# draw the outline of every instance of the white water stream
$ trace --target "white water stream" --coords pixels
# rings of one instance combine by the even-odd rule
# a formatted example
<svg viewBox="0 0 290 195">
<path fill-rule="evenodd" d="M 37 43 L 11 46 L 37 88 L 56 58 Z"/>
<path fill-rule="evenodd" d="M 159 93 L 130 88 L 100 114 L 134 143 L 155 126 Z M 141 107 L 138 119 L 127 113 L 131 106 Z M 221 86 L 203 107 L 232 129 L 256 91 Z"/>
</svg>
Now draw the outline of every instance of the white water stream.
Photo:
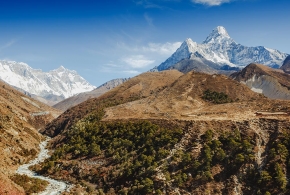
<svg viewBox="0 0 290 195">
<path fill-rule="evenodd" d="M 45 191 L 38 193 L 40 195 L 58 195 L 65 191 L 69 191 L 71 185 L 68 184 L 62 181 L 58 181 L 44 176 L 38 175 L 34 172 L 30 170 L 29 169 L 30 166 L 38 164 L 46 159 L 50 157 L 48 153 L 49 152 L 48 149 L 46 149 L 47 144 L 50 139 L 51 138 L 47 138 L 46 140 L 40 143 L 40 152 L 36 158 L 32 160 L 27 164 L 24 164 L 19 167 L 16 172 L 16 173 L 20 174 L 24 174 L 28 176 L 34 178 L 36 178 L 50 182 L 45 190 Z"/>
</svg>

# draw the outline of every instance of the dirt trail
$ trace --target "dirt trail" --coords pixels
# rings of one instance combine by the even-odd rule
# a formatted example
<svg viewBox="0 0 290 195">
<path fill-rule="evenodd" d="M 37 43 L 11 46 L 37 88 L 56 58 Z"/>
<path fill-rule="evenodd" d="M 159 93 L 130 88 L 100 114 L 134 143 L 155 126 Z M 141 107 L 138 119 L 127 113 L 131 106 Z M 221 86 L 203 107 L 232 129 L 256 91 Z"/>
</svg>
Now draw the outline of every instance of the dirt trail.
<svg viewBox="0 0 290 195">
<path fill-rule="evenodd" d="M 253 130 L 256 134 L 257 135 L 256 142 L 257 151 L 255 155 L 256 156 L 256 160 L 258 167 L 259 170 L 261 170 L 264 165 L 264 157 L 262 156 L 265 151 L 266 148 L 265 143 L 268 143 L 269 137 L 268 133 L 259 126 L 260 125 L 254 122 L 251 122 L 250 125 L 251 129 L 253 129 Z"/>
<path fill-rule="evenodd" d="M 40 152 L 38 156 L 33 160 L 32 160 L 26 164 L 21 165 L 17 170 L 16 173 L 20 174 L 24 174 L 28 176 L 34 178 L 36 178 L 50 182 L 45 191 L 38 193 L 40 195 L 56 195 L 60 194 L 65 191 L 69 191 L 69 190 L 71 187 L 72 186 L 62 181 L 58 181 L 44 176 L 38 175 L 34 172 L 30 170 L 29 169 L 30 166 L 37 164 L 44 161 L 45 159 L 49 157 L 48 150 L 46 147 L 47 144 L 50 139 L 51 138 L 47 138 L 46 140 L 40 143 Z"/>
</svg>

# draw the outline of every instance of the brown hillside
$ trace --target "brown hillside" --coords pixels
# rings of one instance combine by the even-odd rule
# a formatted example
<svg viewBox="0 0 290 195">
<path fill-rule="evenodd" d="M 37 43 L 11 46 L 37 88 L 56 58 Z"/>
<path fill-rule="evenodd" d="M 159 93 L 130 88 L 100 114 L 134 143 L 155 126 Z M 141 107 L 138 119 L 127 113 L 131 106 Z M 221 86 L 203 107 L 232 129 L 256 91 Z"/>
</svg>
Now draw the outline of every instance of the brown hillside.
<svg viewBox="0 0 290 195">
<path fill-rule="evenodd" d="M 90 99 L 74 107 L 67 110 L 59 117 L 46 126 L 41 132 L 42 132 L 50 136 L 57 136 L 60 132 L 65 130 L 72 126 L 76 122 L 83 117 L 97 109 L 101 102 L 108 101 L 106 102 L 112 101 L 110 102 L 118 101 L 127 102 L 138 99 L 147 97 L 160 91 L 172 84 L 172 83 L 182 75 L 179 71 L 173 70 L 168 71 L 158 72 L 147 72 L 132 78 L 123 84 L 113 89 L 99 97 Z"/>
<path fill-rule="evenodd" d="M 290 88 L 290 76 L 289 74 L 285 74 L 282 70 L 270 68 L 270 67 L 260 64 L 251 63 L 240 72 L 234 73 L 230 76 L 236 80 L 241 81 L 245 81 L 252 78 L 255 74 L 257 76 L 266 75 L 270 76 L 278 80 L 281 85 L 286 86 L 284 87 Z"/>
<path fill-rule="evenodd" d="M 273 99 L 280 99 L 289 100 L 290 98 L 290 75 L 283 72 L 282 70 L 276 69 L 271 68 L 260 64 L 255 64 L 253 63 L 244 68 L 242 71 L 232 74 L 231 77 L 236 80 L 247 85 L 250 89 L 257 92 L 262 93 L 267 97 Z"/>
<path fill-rule="evenodd" d="M 60 124 L 47 126 L 45 133 L 57 135 L 52 141 L 51 147 L 55 149 L 54 155 L 38 167 L 38 171 L 53 177 L 76 183 L 80 180 L 84 180 L 93 193 L 101 190 L 107 194 L 122 193 L 135 194 L 151 194 L 164 192 L 168 194 L 234 194 L 238 190 L 246 194 L 266 194 L 266 190 L 273 192 L 285 191 L 286 184 L 279 188 L 275 179 L 261 183 L 260 170 L 275 176 L 277 171 L 270 168 L 279 163 L 279 173 L 282 180 L 289 172 L 286 164 L 279 161 L 281 147 L 285 153 L 284 162 L 290 162 L 288 154 L 279 143 L 286 143 L 288 149 L 290 136 L 286 136 L 289 129 L 289 116 L 290 106 L 289 101 L 270 100 L 262 95 L 252 91 L 245 85 L 223 75 L 210 75 L 202 73 L 190 72 L 182 76 L 172 79 L 173 72 L 158 73 L 146 73 L 135 78 L 98 98 L 90 100 L 67 111 L 56 120 Z M 55 166 L 46 169 L 51 160 Z M 69 131 L 64 131 L 74 124 L 77 124 Z M 272 154 L 276 147 L 277 155 Z M 100 108 L 106 108 L 104 114 Z M 98 115 L 93 115 L 94 111 L 98 111 Z"/>
<path fill-rule="evenodd" d="M 255 112 L 261 110 L 277 110 L 289 105 L 289 102 L 277 101 L 271 101 L 259 94 L 252 91 L 246 86 L 223 75 L 208 75 L 203 73 L 189 72 L 189 73 L 179 78 L 171 87 L 166 89 L 155 96 L 153 95 L 148 98 L 112 107 L 106 109 L 106 114 L 104 120 L 127 119 L 134 118 L 147 119 L 154 118 L 192 120 L 233 119 L 241 120 L 242 119 L 255 118 L 256 116 Z M 228 103 L 222 104 L 214 104 L 201 98 L 206 90 L 227 94 L 229 99 Z"/>
<path fill-rule="evenodd" d="M 129 79 L 114 79 L 112 80 L 107 82 L 95 89 L 89 92 L 87 92 L 81 93 L 66 99 L 54 105 L 53 107 L 60 110 L 64 111 L 85 101 L 92 98 L 96 98 L 107 92 L 112 89 L 120 85 L 128 80 Z"/>
<path fill-rule="evenodd" d="M 37 154 L 39 143 L 43 137 L 38 133 L 37 129 L 42 128 L 47 123 L 60 114 L 60 111 L 54 109 L 27 96 L 11 87 L 7 84 L 3 82 L 0 82 L 0 154 L 1 158 L 0 165 L 0 180 L 1 188 L 0 192 L 5 191 L 11 192 L 11 194 L 23 193 L 22 189 L 14 185 L 7 177 L 13 174 L 18 166 L 31 159 Z"/>
</svg>

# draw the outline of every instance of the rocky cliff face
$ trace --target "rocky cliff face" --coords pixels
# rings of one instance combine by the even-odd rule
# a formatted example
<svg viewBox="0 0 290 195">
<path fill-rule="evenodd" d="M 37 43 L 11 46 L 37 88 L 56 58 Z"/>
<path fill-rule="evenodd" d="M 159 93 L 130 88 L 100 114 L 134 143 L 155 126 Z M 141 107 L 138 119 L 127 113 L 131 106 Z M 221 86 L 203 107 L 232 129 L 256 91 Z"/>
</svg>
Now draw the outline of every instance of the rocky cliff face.
<svg viewBox="0 0 290 195">
<path fill-rule="evenodd" d="M 252 90 L 258 93 L 261 93 L 270 98 L 275 99 L 282 99 L 289 100 L 290 98 L 290 75 L 287 74 L 280 70 L 270 68 L 266 66 L 258 64 L 250 64 L 250 65 L 246 67 L 241 71 L 237 73 L 232 74 L 231 77 L 240 82 L 245 84 Z"/>
</svg>

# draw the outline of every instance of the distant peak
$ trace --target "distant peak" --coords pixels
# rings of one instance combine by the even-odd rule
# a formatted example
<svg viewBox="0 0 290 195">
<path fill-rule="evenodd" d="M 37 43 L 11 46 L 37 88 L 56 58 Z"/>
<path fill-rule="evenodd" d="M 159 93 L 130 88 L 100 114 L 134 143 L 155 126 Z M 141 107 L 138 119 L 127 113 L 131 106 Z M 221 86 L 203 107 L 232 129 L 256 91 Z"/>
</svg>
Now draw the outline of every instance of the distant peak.
<svg viewBox="0 0 290 195">
<path fill-rule="evenodd" d="M 209 36 L 208 36 L 204 42 L 205 43 L 209 43 L 217 39 L 229 39 L 231 38 L 228 33 L 226 29 L 222 26 L 219 26 L 214 29 L 212 31 Z"/>
<path fill-rule="evenodd" d="M 228 36 L 229 38 L 229 36 L 226 29 L 222 26 L 219 26 L 217 27 L 212 31 L 221 35 Z"/>
<path fill-rule="evenodd" d="M 65 68 L 65 67 L 61 65 L 60 67 L 52 71 L 63 72 L 68 71 L 72 71 Z"/>
<path fill-rule="evenodd" d="M 188 38 L 184 41 L 187 42 L 192 42 L 192 39 L 190 38 Z"/>
<path fill-rule="evenodd" d="M 187 38 L 182 44 L 184 46 L 186 46 L 192 43 L 193 42 L 191 38 Z"/>
<path fill-rule="evenodd" d="M 58 69 L 61 70 L 65 70 L 65 67 L 61 65 Z"/>
<path fill-rule="evenodd" d="M 183 43 L 181 47 L 195 46 L 197 43 L 192 40 L 191 38 L 187 38 Z"/>
</svg>

